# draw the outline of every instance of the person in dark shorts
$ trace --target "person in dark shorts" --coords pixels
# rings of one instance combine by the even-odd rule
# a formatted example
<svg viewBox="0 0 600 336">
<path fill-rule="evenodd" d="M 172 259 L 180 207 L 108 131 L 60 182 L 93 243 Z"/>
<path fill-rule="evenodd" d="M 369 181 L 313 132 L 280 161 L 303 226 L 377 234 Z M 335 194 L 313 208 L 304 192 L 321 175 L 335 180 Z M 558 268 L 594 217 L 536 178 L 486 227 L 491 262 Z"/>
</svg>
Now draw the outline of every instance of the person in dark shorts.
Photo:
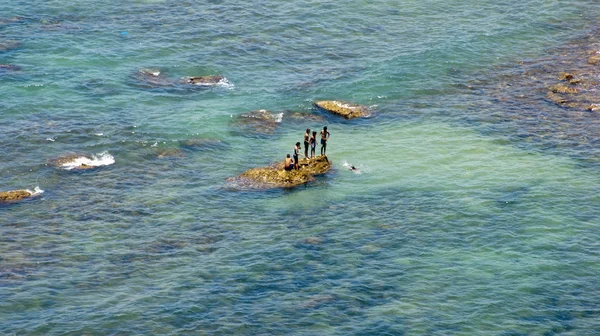
<svg viewBox="0 0 600 336">
<path fill-rule="evenodd" d="M 301 149 L 301 145 L 298 141 L 294 147 L 294 152 L 293 157 L 295 169 L 298 170 L 299 168 L 298 162 L 299 162 L 298 156 Z"/>
<path fill-rule="evenodd" d="M 308 128 L 307 127 L 306 132 L 304 135 L 304 156 L 308 158 L 309 144 L 310 133 L 310 129 Z"/>
<path fill-rule="evenodd" d="M 322 131 L 320 132 L 321 138 L 321 155 L 326 155 L 326 148 L 327 142 L 330 136 L 330 132 L 327 131 L 327 126 L 324 126 Z"/>
<path fill-rule="evenodd" d="M 295 164 L 293 160 L 288 153 L 285 160 L 284 169 L 288 171 L 293 169 Z"/>
<path fill-rule="evenodd" d="M 316 131 L 314 131 L 313 130 L 312 135 L 310 138 L 310 146 L 311 148 L 310 152 L 310 156 L 311 158 L 315 156 L 316 142 Z"/>
</svg>

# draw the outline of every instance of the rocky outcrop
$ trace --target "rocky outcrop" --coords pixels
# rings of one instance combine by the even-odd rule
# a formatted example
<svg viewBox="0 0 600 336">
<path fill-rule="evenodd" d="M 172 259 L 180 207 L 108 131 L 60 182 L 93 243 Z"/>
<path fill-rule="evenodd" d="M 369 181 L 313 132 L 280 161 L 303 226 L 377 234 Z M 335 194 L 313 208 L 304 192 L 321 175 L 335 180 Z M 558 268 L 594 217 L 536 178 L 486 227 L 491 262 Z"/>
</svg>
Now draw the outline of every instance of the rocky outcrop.
<svg viewBox="0 0 600 336">
<path fill-rule="evenodd" d="M 309 159 L 300 159 L 300 168 L 297 170 L 286 171 L 284 168 L 284 162 L 279 162 L 266 167 L 253 168 L 236 177 L 228 179 L 228 183 L 236 188 L 245 189 L 292 188 L 304 184 L 313 180 L 315 175 L 320 175 L 326 173 L 331 168 L 331 163 L 325 155 Z"/>
<path fill-rule="evenodd" d="M 367 117 L 371 115 L 371 111 L 366 107 L 361 105 L 349 103 L 342 101 L 333 100 L 335 101 L 318 101 L 314 103 L 316 107 L 331 113 L 342 116 L 347 119 L 350 119 L 363 117 Z"/>
<path fill-rule="evenodd" d="M 31 197 L 35 194 L 28 190 L 11 190 L 13 191 L 1 192 L 0 193 L 0 203 L 8 203 L 17 202 Z"/>
</svg>

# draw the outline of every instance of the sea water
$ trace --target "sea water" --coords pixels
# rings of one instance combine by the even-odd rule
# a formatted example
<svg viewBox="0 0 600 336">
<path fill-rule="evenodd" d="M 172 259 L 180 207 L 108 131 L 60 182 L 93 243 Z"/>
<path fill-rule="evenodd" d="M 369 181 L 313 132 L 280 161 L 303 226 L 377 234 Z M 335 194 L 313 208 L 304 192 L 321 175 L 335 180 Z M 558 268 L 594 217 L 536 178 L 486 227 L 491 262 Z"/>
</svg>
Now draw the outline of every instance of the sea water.
<svg viewBox="0 0 600 336">
<path fill-rule="evenodd" d="M 0 207 L 0 333 L 11 335 L 151 335 L 596 335 L 600 334 L 599 196 L 600 172 L 598 142 L 583 144 L 530 129 L 541 120 L 504 123 L 506 110 L 518 114 L 528 106 L 501 102 L 481 91 L 468 89 L 475 79 L 495 85 L 519 61 L 545 59 L 551 50 L 596 30 L 600 11 L 597 1 L 341 1 L 205 1 L 4 1 L 0 1 L 0 41 L 18 41 L 17 45 L 0 51 L 0 64 L 16 64 L 21 70 L 0 72 L 0 190 L 42 188 L 36 199 Z M 294 190 L 235 190 L 225 180 L 254 167 L 282 160 L 308 128 L 318 131 L 326 125 L 331 133 L 327 154 L 333 163 L 332 172 Z M 343 100 L 372 107 L 374 114 L 368 118 L 348 121 L 313 110 L 315 100 Z M 188 76 L 224 75 L 227 86 L 150 85 L 139 78 L 140 69 L 157 69 L 172 83 Z M 78 155 L 105 164 L 92 170 L 62 169 L 51 163 L 63 155 Z M 278 122 L 249 128 L 239 123 L 239 115 L 262 108 L 282 118 Z M 294 111 L 319 117 L 312 119 L 285 118 Z M 549 103 L 542 110 L 552 112 L 562 109 Z M 352 173 L 344 164 L 357 166 L 362 174 Z"/>
</svg>

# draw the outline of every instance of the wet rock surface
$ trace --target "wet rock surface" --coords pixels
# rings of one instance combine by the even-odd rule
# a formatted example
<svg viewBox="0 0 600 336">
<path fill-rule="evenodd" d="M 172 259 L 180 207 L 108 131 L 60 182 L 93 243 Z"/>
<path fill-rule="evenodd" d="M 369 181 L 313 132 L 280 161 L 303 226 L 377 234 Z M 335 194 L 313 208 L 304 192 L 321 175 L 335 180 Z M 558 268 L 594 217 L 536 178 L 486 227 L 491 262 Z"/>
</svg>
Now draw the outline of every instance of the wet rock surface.
<svg viewBox="0 0 600 336">
<path fill-rule="evenodd" d="M 347 119 L 360 118 L 367 117 L 371 115 L 371 111 L 367 107 L 360 105 L 337 100 L 332 101 L 318 101 L 314 103 L 315 106 L 323 110 L 334 114 L 339 115 Z"/>
<path fill-rule="evenodd" d="M 226 180 L 232 187 L 242 189 L 259 189 L 282 188 L 289 188 L 298 186 L 314 180 L 314 176 L 324 174 L 330 169 L 331 163 L 326 156 L 320 156 L 310 159 L 300 159 L 300 169 L 287 171 L 284 168 L 284 161 L 276 163 L 266 167 L 253 168 L 236 177 Z"/>
<path fill-rule="evenodd" d="M 0 192 L 0 203 L 7 203 L 18 202 L 18 201 L 32 197 L 33 194 L 30 191 L 26 190 L 11 190 L 13 191 Z"/>
</svg>

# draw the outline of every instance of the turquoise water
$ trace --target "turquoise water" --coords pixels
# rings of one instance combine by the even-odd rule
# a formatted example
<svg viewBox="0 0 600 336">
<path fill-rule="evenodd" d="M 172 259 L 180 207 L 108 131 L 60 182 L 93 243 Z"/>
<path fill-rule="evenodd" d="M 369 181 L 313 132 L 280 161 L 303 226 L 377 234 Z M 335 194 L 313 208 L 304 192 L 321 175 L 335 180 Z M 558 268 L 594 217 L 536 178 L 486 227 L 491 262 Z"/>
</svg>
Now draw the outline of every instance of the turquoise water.
<svg viewBox="0 0 600 336">
<path fill-rule="evenodd" d="M 600 6 L 593 0 L 477 2 L 433 1 L 351 1 L 324 3 L 317 1 L 202 2 L 138 1 L 125 4 L 109 1 L 0 1 L 0 19 L 21 18 L 0 21 L 0 41 L 19 41 L 18 47 L 0 50 L 0 64 L 16 64 L 21 70 L 0 72 L 0 187 L 5 190 L 39 187 L 45 191 L 39 199 L 0 207 L 0 334 L 81 335 L 169 334 L 174 335 L 600 335 L 600 210 L 600 151 L 596 140 L 585 145 L 535 129 L 544 121 L 500 122 L 508 112 L 518 114 L 533 108 L 526 103 L 500 102 L 483 91 L 466 89 L 475 78 L 496 85 L 518 61 L 548 58 L 552 50 L 597 29 Z M 284 158 L 307 127 L 318 130 L 326 124 L 332 133 L 328 151 L 334 171 L 294 190 L 242 191 L 230 188 L 225 179 Z M 167 78 L 221 74 L 233 85 L 210 88 L 148 86 L 136 75 L 141 68 L 159 68 Z M 341 99 L 373 107 L 378 112 L 369 119 L 347 121 L 312 110 L 313 100 Z M 87 171 L 69 171 L 53 168 L 51 160 L 69 153 L 96 154 L 108 152 L 116 163 Z M 287 113 L 272 132 L 241 126 L 237 116 L 258 108 Z M 287 118 L 289 110 L 314 114 L 323 120 Z M 345 170 L 345 162 L 361 168 L 361 175 Z M 187 140 L 208 140 L 205 146 L 186 145 Z M 547 103 L 543 110 L 553 114 L 562 109 Z"/>
</svg>

